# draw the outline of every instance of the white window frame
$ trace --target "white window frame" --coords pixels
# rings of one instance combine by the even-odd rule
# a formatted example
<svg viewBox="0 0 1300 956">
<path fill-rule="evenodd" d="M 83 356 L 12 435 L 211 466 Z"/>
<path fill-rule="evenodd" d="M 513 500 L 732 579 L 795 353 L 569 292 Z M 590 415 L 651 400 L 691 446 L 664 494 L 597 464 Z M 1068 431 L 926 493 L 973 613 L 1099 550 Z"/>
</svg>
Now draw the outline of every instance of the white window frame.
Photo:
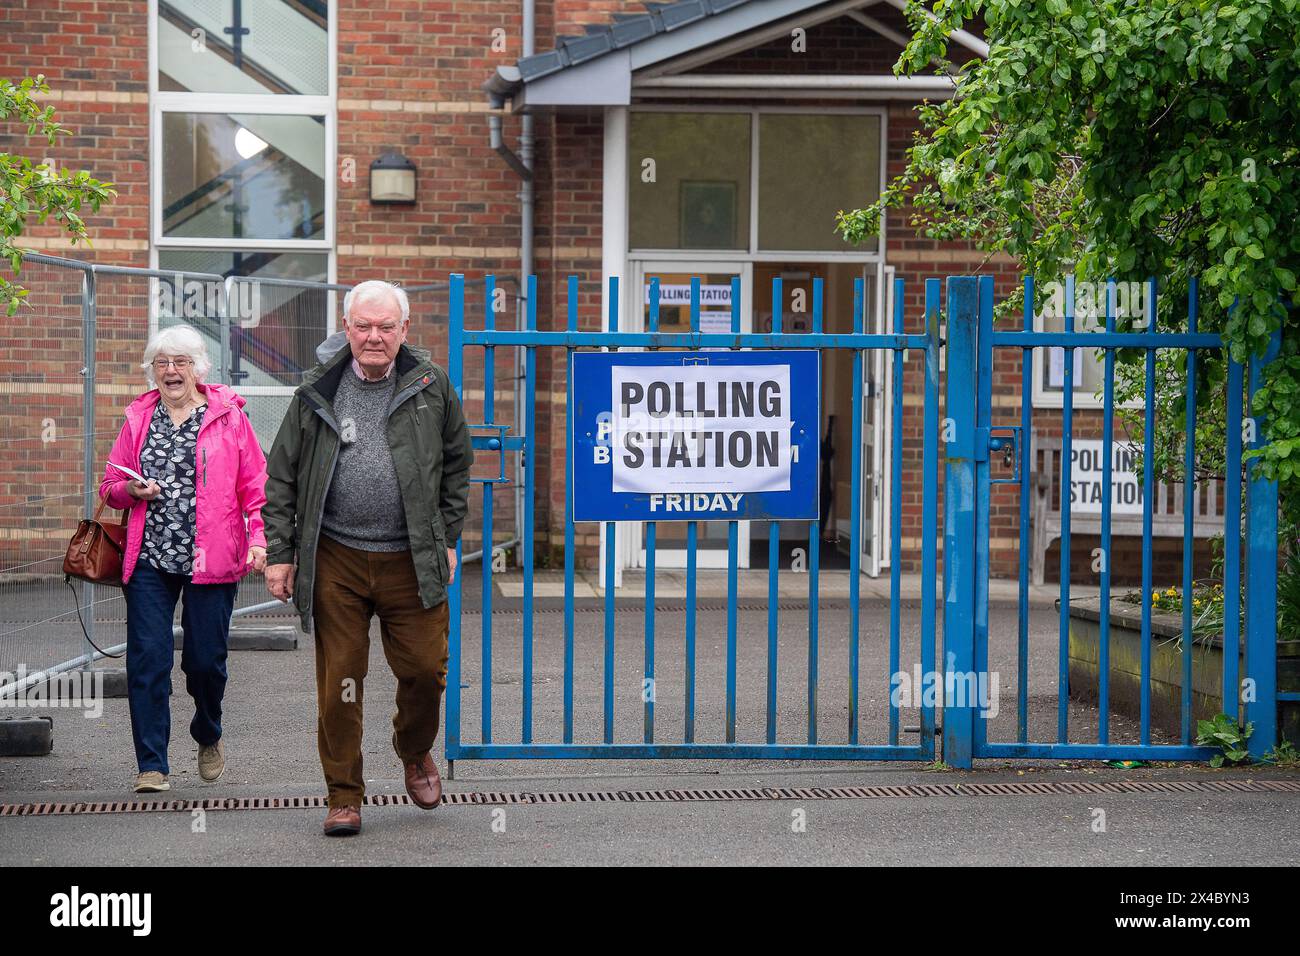
<svg viewBox="0 0 1300 956">
<path fill-rule="evenodd" d="M 628 108 L 629 113 L 646 112 L 693 114 L 743 113 L 751 115 L 751 149 L 749 195 L 749 232 L 747 248 L 728 250 L 630 248 L 630 197 L 628 197 L 627 238 L 630 256 L 637 259 L 663 261 L 720 261 L 775 262 L 804 260 L 870 263 L 883 262 L 886 245 L 886 216 L 881 216 L 877 249 L 873 251 L 819 250 L 792 250 L 784 251 L 758 250 L 759 153 L 759 118 L 760 114 L 823 115 L 858 115 L 878 117 L 880 133 L 879 156 L 879 188 L 883 192 L 886 182 L 888 139 L 888 110 L 884 107 L 845 107 L 827 106 L 811 107 L 730 105 L 637 104 Z M 628 187 L 626 166 L 622 173 L 625 191 Z M 626 135 L 630 136 L 630 116 Z M 625 142 L 625 153 L 630 144 Z"/>
<path fill-rule="evenodd" d="M 1049 390 L 1043 385 L 1046 356 L 1049 346 L 1041 346 L 1032 349 L 1032 400 L 1034 408 L 1053 409 L 1062 409 L 1064 405 L 1064 390 Z M 1075 386 L 1072 408 L 1104 410 L 1104 400 L 1102 395 L 1088 390 L 1084 387 Z M 1116 409 L 1133 409 L 1142 407 L 1142 401 L 1121 402 L 1116 400 L 1112 406 Z M 1034 316 L 1034 331 L 1039 332 L 1045 331 L 1042 314 Z M 1090 358 L 1085 354 L 1082 360 L 1086 363 Z"/>
<path fill-rule="evenodd" d="M 327 283 L 337 283 L 337 258 L 335 248 L 337 197 L 337 85 L 338 3 L 329 3 L 327 21 L 328 95 L 239 94 L 160 91 L 158 87 L 158 0 L 148 0 L 149 177 L 150 269 L 159 269 L 159 251 L 174 249 L 210 250 L 216 252 L 255 251 L 325 253 Z M 162 114 L 169 112 L 196 113 L 244 113 L 284 115 L 325 116 L 325 212 L 324 235 L 321 239 L 241 239 L 213 237 L 164 237 L 162 233 Z M 294 386 L 239 386 L 236 391 L 245 395 L 292 395 Z M 336 332 L 336 297 L 332 292 L 327 296 L 326 335 Z M 150 336 L 158 330 L 157 297 L 151 294 L 148 324 Z"/>
<path fill-rule="evenodd" d="M 158 0 L 148 0 L 148 57 L 150 128 L 150 235 L 152 248 L 213 248 L 232 251 L 317 251 L 330 253 L 332 279 L 336 224 L 337 188 L 337 3 L 328 5 L 328 95 L 239 94 L 162 91 L 158 90 Z M 244 113 L 286 115 L 323 116 L 325 120 L 325 213 L 324 236 L 319 239 L 243 239 L 212 237 L 164 237 L 162 233 L 162 114 L 168 112 L 193 113 Z"/>
</svg>

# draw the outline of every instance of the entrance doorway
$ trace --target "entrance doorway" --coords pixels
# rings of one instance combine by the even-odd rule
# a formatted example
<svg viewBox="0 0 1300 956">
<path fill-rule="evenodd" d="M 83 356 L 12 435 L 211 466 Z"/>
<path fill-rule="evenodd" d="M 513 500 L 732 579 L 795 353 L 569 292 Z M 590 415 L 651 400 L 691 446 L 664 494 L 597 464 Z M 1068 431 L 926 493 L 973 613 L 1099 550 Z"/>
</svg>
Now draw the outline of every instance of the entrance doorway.
<svg viewBox="0 0 1300 956">
<path fill-rule="evenodd" d="M 879 283 L 877 266 L 856 263 L 791 261 L 753 264 L 754 331 L 772 331 L 773 279 L 781 278 L 782 332 L 810 333 L 812 329 L 814 279 L 823 280 L 823 332 L 848 334 L 853 332 L 854 280 L 864 278 L 864 332 L 885 332 L 889 315 L 892 268 L 884 268 L 885 283 Z M 822 370 L 822 454 L 820 560 L 822 568 L 846 569 L 850 568 L 853 413 L 853 358 L 850 350 L 826 350 Z M 871 350 L 864 354 L 863 375 L 860 568 L 875 577 L 888 562 L 882 543 L 887 540 L 888 480 L 887 470 L 889 430 L 885 428 L 892 392 L 890 378 L 891 366 L 883 350 Z M 807 549 L 807 530 L 795 522 L 781 525 L 782 542 L 778 548 L 783 566 L 791 564 L 794 549 Z M 756 522 L 751 532 L 751 567 L 768 567 L 770 523 Z"/>
<path fill-rule="evenodd" d="M 648 330 L 650 279 L 658 278 L 660 286 L 660 331 L 690 331 L 690 279 L 701 277 L 701 330 L 730 331 L 730 289 L 733 276 L 741 279 L 741 332 L 765 333 L 772 330 L 774 278 L 782 279 L 782 332 L 811 333 L 814 279 L 823 280 L 823 330 L 827 333 L 853 332 L 854 279 L 864 279 L 864 332 L 885 333 L 892 310 L 892 268 L 872 264 L 821 261 L 759 262 L 741 261 L 643 260 L 630 263 L 632 307 L 626 310 L 628 330 Z M 825 350 L 822 372 L 822 481 L 821 568 L 850 568 L 852 463 L 853 361 L 850 350 Z M 860 568 L 875 577 L 888 565 L 888 523 L 890 430 L 884 426 L 891 410 L 892 366 L 883 349 L 864 352 L 863 373 Z M 770 522 L 738 522 L 738 568 L 768 568 Z M 727 521 L 700 521 L 697 527 L 697 566 L 702 569 L 727 567 Z M 656 534 L 656 566 L 666 568 L 686 567 L 686 522 L 660 522 Z M 620 565 L 646 567 L 645 531 L 643 523 L 620 528 Z M 780 562 L 788 568 L 795 548 L 807 550 L 806 524 L 787 522 L 781 526 Z"/>
<path fill-rule="evenodd" d="M 740 332 L 753 332 L 750 287 L 751 264 L 742 262 L 712 262 L 693 267 L 684 262 L 639 262 L 634 265 L 633 288 L 637 290 L 637 306 L 629 312 L 636 331 L 649 329 L 651 279 L 658 279 L 660 293 L 659 328 L 660 332 L 691 332 L 691 279 L 697 275 L 701 280 L 700 327 L 704 332 L 730 332 L 732 320 L 731 288 L 733 278 L 740 278 L 741 292 Z M 726 568 L 728 564 L 728 521 L 700 521 L 697 525 L 696 563 L 699 568 Z M 687 563 L 687 522 L 664 522 L 656 524 L 656 566 L 667 568 L 685 568 Z M 647 565 L 644 523 L 637 523 L 632 528 L 627 550 L 639 568 Z M 737 562 L 740 569 L 749 567 L 751 522 L 741 520 L 738 524 Z"/>
</svg>

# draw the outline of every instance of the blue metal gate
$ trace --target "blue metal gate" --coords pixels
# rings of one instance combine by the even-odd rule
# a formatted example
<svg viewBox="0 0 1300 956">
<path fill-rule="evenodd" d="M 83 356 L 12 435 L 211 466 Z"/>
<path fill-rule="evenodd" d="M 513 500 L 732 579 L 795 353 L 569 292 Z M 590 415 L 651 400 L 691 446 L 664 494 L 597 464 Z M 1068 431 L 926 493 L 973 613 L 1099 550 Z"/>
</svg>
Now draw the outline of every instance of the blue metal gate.
<svg viewBox="0 0 1300 956">
<path fill-rule="evenodd" d="M 940 422 L 940 279 L 925 281 L 923 334 L 905 332 L 903 279 L 895 280 L 891 332 L 882 335 L 864 332 L 864 286 L 855 281 L 852 333 L 825 333 L 821 279 L 814 279 L 811 333 L 782 332 L 781 279 L 774 279 L 772 333 L 741 334 L 740 281 L 732 279 L 731 333 L 701 332 L 700 278 L 691 280 L 690 333 L 660 333 L 658 279 L 651 280 L 648 330 L 620 331 L 618 278 L 608 280 L 607 331 L 578 331 L 578 278 L 567 279 L 567 329 L 546 332 L 537 328 L 536 277 L 528 277 L 524 328 L 497 329 L 493 315 L 494 279 L 485 280 L 482 328 L 466 328 L 465 278 L 451 276 L 449 375 L 462 398 L 465 349 L 483 350 L 482 421 L 472 425 L 474 448 L 499 465 L 491 477 L 480 477 L 483 542 L 480 653 L 481 700 L 478 739 L 462 739 L 462 574 L 452 588 L 446 743 L 447 760 L 558 758 L 725 758 L 934 760 L 938 705 L 930 695 L 920 697 L 917 726 L 902 727 L 892 679 L 900 670 L 904 385 L 909 356 L 919 357 L 923 384 L 921 505 L 919 564 L 922 596 L 936 594 L 939 442 L 945 442 L 942 687 L 988 668 L 989 487 L 989 452 L 1018 448 L 1021 526 L 1017 741 L 990 741 L 978 699 L 942 699 L 943 758 L 952 766 L 969 767 L 974 757 L 1207 759 L 1213 751 L 1191 745 L 1187 716 L 1180 745 L 1151 745 L 1148 716 L 1149 658 L 1144 655 L 1142 743 L 1118 746 L 1107 743 L 1104 718 L 1096 744 L 1069 743 L 1067 734 L 1069 566 L 1069 516 L 1063 526 L 1058 741 L 1027 741 L 1029 448 L 1032 419 L 1029 356 L 1034 348 L 1065 347 L 1067 376 L 1073 348 L 1105 348 L 1107 442 L 1113 407 L 1111 375 L 1116 348 L 1148 349 L 1148 408 L 1155 387 L 1150 364 L 1157 348 L 1189 349 L 1189 381 L 1193 381 L 1195 349 L 1222 348 L 1219 336 L 1196 333 L 1194 301 L 1188 333 L 1116 333 L 1112 316 L 1104 333 L 1076 333 L 1069 314 L 1063 334 L 1033 331 L 1030 282 L 1023 332 L 993 331 L 993 280 L 974 276 L 947 279 L 946 413 Z M 808 522 L 806 728 L 799 742 L 777 742 L 779 529 L 773 521 L 769 537 L 765 740 L 737 742 L 737 522 L 728 522 L 726 688 L 704 687 L 701 692 L 723 694 L 724 739 L 696 740 L 697 586 L 698 521 L 688 521 L 682 693 L 684 720 L 679 732 L 666 735 L 656 728 L 654 694 L 624 726 L 615 722 L 615 526 L 606 521 L 601 720 L 598 727 L 575 728 L 575 535 L 572 460 L 566 460 L 562 717 L 557 726 L 534 729 L 534 481 L 536 456 L 537 350 L 565 350 L 567 435 L 572 431 L 573 352 L 583 349 L 816 349 L 822 357 L 848 349 L 853 364 L 851 529 L 847 642 L 848 724 L 839 742 L 819 742 L 819 522 Z M 892 457 L 888 673 L 866 675 L 889 698 L 878 728 L 886 743 L 861 743 L 860 619 L 861 439 L 864 353 L 887 349 L 893 357 Z M 507 743 L 494 740 L 493 685 L 492 489 L 507 479 L 506 455 L 523 454 L 525 488 L 519 727 Z M 1276 571 L 1276 486 L 1252 471 L 1248 489 L 1247 541 L 1252 585 L 1244 615 L 1248 671 L 1258 690 L 1245 715 L 1257 725 L 1250 749 L 1259 754 L 1275 742 L 1275 587 L 1263 586 Z M 994 348 L 1019 348 L 1026 360 L 1019 425 L 992 425 L 991 374 Z M 495 418 L 495 349 L 524 349 L 523 409 L 517 410 L 519 434 Z M 643 676 L 654 686 L 656 646 L 655 522 L 646 526 L 646 594 L 642 635 Z M 922 599 L 919 611 L 920 658 L 927 669 L 936 666 L 937 602 Z M 1231 364 L 1229 382 L 1229 424 L 1242 420 L 1242 366 Z M 1066 381 L 1062 482 L 1068 498 L 1072 391 Z M 1241 607 L 1231 596 L 1224 645 L 1234 651 L 1241 636 Z M 1151 591 L 1150 495 L 1145 496 L 1144 595 Z M 1227 653 L 1223 684 L 1237 701 L 1236 654 Z M 1227 592 L 1236 596 L 1241 567 L 1231 560 L 1226 569 Z M 1241 539 L 1237 516 L 1230 509 L 1225 522 L 1229 542 Z M 1241 443 L 1229 441 L 1228 462 L 1241 465 Z M 1258 385 L 1259 362 L 1250 363 L 1250 394 Z M 1103 547 L 1109 549 L 1110 508 L 1105 509 Z M 1194 428 L 1195 402 L 1189 402 L 1188 437 Z M 1103 609 L 1110 589 L 1108 573 L 1102 577 Z M 1102 713 L 1106 713 L 1106 678 L 1102 677 Z M 916 742 L 900 743 L 902 733 L 917 734 Z"/>
<path fill-rule="evenodd" d="M 944 754 L 949 763 L 968 767 L 971 758 L 1209 759 L 1217 749 L 1196 746 L 1192 715 L 1193 669 L 1193 492 L 1183 492 L 1181 726 L 1178 744 L 1151 743 L 1153 533 L 1156 352 L 1162 348 L 1185 352 L 1184 480 L 1187 490 L 1196 486 L 1197 351 L 1225 349 L 1221 336 L 1198 332 L 1197 280 L 1191 279 L 1185 332 L 1157 330 L 1157 280 L 1146 282 L 1144 330 L 1116 332 L 1115 281 L 1107 283 L 1104 299 L 1105 331 L 1075 331 L 1075 283 L 1071 276 L 1065 282 L 1063 332 L 1034 331 L 1034 279 L 1024 280 L 1023 331 L 994 330 L 994 281 L 987 276 L 948 279 L 947 381 L 957 446 L 950 444 L 947 462 L 948 553 L 956 600 L 946 605 L 945 647 L 955 653 L 956 671 L 987 672 L 989 644 L 988 608 L 990 487 L 990 453 L 1019 443 L 1018 477 L 1004 480 L 1018 485 L 1020 512 L 1017 733 L 1015 741 L 988 740 L 988 726 L 969 707 L 945 709 Z M 1115 352 L 1125 348 L 1145 351 L 1145 404 L 1143 432 L 1140 711 L 1138 744 L 1109 742 L 1112 504 L 1112 455 L 1103 454 L 1100 558 L 1099 716 L 1096 743 L 1071 741 L 1069 731 L 1069 670 L 1074 349 L 1103 350 L 1102 449 L 1113 445 Z M 1243 377 L 1252 402 L 1264 367 L 1277 354 L 1280 340 L 1275 338 L 1268 354 L 1250 360 L 1248 371 L 1229 358 L 1226 378 L 1224 560 L 1223 706 L 1227 714 L 1255 724 L 1248 750 L 1258 758 L 1277 743 L 1276 624 L 1277 542 L 1277 484 L 1262 477 L 1256 461 L 1247 463 L 1246 513 L 1242 521 Z M 1028 740 L 1029 657 L 1028 588 L 1032 353 L 1035 348 L 1063 348 L 1060 577 L 1056 740 Z M 995 349 L 1020 349 L 1022 374 L 1019 424 L 993 425 L 992 374 Z M 1264 444 L 1263 422 L 1254 421 L 1252 449 Z M 1243 590 L 1242 561 L 1243 526 L 1249 586 Z M 1246 674 L 1237 673 L 1243 630 Z M 951 399 L 975 393 L 975 407 Z"/>
</svg>

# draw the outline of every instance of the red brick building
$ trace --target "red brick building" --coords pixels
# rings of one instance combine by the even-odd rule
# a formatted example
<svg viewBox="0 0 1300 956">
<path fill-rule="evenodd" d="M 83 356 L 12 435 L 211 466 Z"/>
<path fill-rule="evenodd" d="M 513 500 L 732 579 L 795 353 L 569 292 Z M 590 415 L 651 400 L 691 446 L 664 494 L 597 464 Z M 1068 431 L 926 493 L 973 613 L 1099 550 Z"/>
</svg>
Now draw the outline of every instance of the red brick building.
<svg viewBox="0 0 1300 956">
<path fill-rule="evenodd" d="M 445 281 L 449 273 L 537 276 L 539 326 L 564 328 L 566 276 L 580 277 L 580 327 L 599 329 L 607 279 L 620 276 L 622 328 L 643 323 L 645 282 L 658 275 L 666 291 L 697 275 L 718 288 L 740 277 L 745 329 L 770 329 L 772 278 L 783 277 L 785 328 L 806 328 L 813 278 L 824 280 L 827 331 L 849 331 L 854 279 L 866 282 L 869 326 L 890 315 L 893 278 L 906 280 L 906 330 L 921 330 L 924 278 L 982 271 L 996 276 L 999 299 L 1020 279 L 1015 266 L 962 245 L 918 239 L 902 215 L 890 215 L 878 242 L 853 248 L 834 233 L 834 211 L 866 205 L 903 168 L 919 101 L 951 94 L 945 77 L 894 78 L 891 68 L 909 31 L 898 0 L 690 0 L 645 6 L 608 0 L 327 2 L 323 0 L 0 0 L 0 52 L 9 78 L 46 73 L 61 123 L 75 131 L 51 149 L 7 134 L 0 149 L 31 152 L 115 183 L 119 198 L 89 223 L 95 249 L 72 254 L 53 226 L 32 228 L 27 245 L 36 251 L 173 271 L 353 282 L 380 275 L 414 286 Z M 913 569 L 920 549 L 920 364 L 906 367 L 902 512 L 888 514 L 888 362 L 868 360 L 862 567 L 877 574 L 888 559 L 888 524 L 901 521 L 906 568 Z M 10 427 L 79 413 L 77 317 L 68 278 L 33 269 L 33 306 L 64 329 L 43 346 L 7 339 L 0 377 L 11 396 Z M 339 325 L 337 296 L 297 289 L 272 301 L 266 321 L 240 338 L 230 368 L 264 411 L 255 421 L 268 445 L 271 421 L 322 338 Z M 142 284 L 106 276 L 100 290 L 96 430 L 106 449 L 122 406 L 142 381 L 134 364 L 159 315 Z M 556 558 L 563 543 L 564 356 L 544 353 L 539 361 L 536 523 L 540 556 Z M 848 541 L 851 363 L 845 354 L 827 361 L 823 374 L 825 427 L 834 414 L 836 527 Z M 1015 490 L 998 488 L 991 520 L 994 573 L 1015 573 L 1020 512 Z M 373 202 L 370 165 L 387 153 L 401 154 L 416 171 L 413 204 Z M 447 361 L 446 293 L 413 294 L 412 340 Z M 995 422 L 1020 420 L 1020 356 L 1002 353 L 995 372 Z M 1059 371 L 1045 355 L 1032 397 L 1044 435 L 1059 429 Z M 497 419 L 514 421 L 514 356 L 497 355 Z M 467 354 L 466 398 L 472 420 L 482 420 L 482 362 Z M 48 472 L 56 466 L 39 447 L 2 476 L 16 496 L 22 469 Z M 743 530 L 742 562 L 766 562 L 765 528 Z M 702 567 L 725 558 L 725 530 L 704 527 Z M 954 36 L 949 55 L 958 63 L 988 52 L 978 35 Z M 631 568 L 642 560 L 640 528 L 620 531 L 620 561 Z M 497 506 L 496 543 L 514 536 L 513 509 Z M 580 526 L 581 561 L 595 564 L 599 535 Z M 1101 436 L 1098 412 L 1076 415 L 1077 437 Z M 1094 405 L 1094 369 L 1080 377 L 1076 407 Z M 660 529 L 660 566 L 674 563 L 674 531 Z M 686 321 L 684 308 L 666 308 L 663 328 Z M 1072 566 L 1088 580 L 1086 537 Z M 524 42 L 526 9 L 532 11 L 535 49 Z M 806 541 L 806 528 L 791 527 L 791 541 Z M 480 287 L 470 293 L 481 322 Z"/>
</svg>

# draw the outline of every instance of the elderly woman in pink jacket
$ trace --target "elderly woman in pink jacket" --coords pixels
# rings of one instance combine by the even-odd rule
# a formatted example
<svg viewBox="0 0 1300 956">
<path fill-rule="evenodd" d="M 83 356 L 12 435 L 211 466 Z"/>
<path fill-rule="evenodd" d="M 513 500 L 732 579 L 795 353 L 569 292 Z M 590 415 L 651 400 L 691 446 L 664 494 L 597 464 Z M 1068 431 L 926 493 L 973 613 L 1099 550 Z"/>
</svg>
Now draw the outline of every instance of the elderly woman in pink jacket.
<svg viewBox="0 0 1300 956">
<path fill-rule="evenodd" d="M 202 382 L 210 366 L 202 336 L 188 325 L 159 330 L 147 343 L 143 366 L 153 387 L 128 405 L 125 423 L 112 449 L 100 493 L 111 507 L 129 510 L 127 544 L 123 564 L 127 613 L 127 658 L 128 695 L 138 771 L 135 792 L 156 792 L 169 790 L 170 689 L 173 660 L 173 615 L 183 593 L 181 667 L 196 708 L 189 730 L 198 747 L 198 770 L 203 781 L 216 781 L 225 769 L 221 722 L 229 627 L 239 581 L 250 570 L 261 572 L 265 565 L 265 540 L 261 517 L 266 476 L 265 459 L 248 417 L 243 413 L 244 399 L 227 386 Z M 132 479 L 119 465 L 149 480 Z"/>
</svg>

